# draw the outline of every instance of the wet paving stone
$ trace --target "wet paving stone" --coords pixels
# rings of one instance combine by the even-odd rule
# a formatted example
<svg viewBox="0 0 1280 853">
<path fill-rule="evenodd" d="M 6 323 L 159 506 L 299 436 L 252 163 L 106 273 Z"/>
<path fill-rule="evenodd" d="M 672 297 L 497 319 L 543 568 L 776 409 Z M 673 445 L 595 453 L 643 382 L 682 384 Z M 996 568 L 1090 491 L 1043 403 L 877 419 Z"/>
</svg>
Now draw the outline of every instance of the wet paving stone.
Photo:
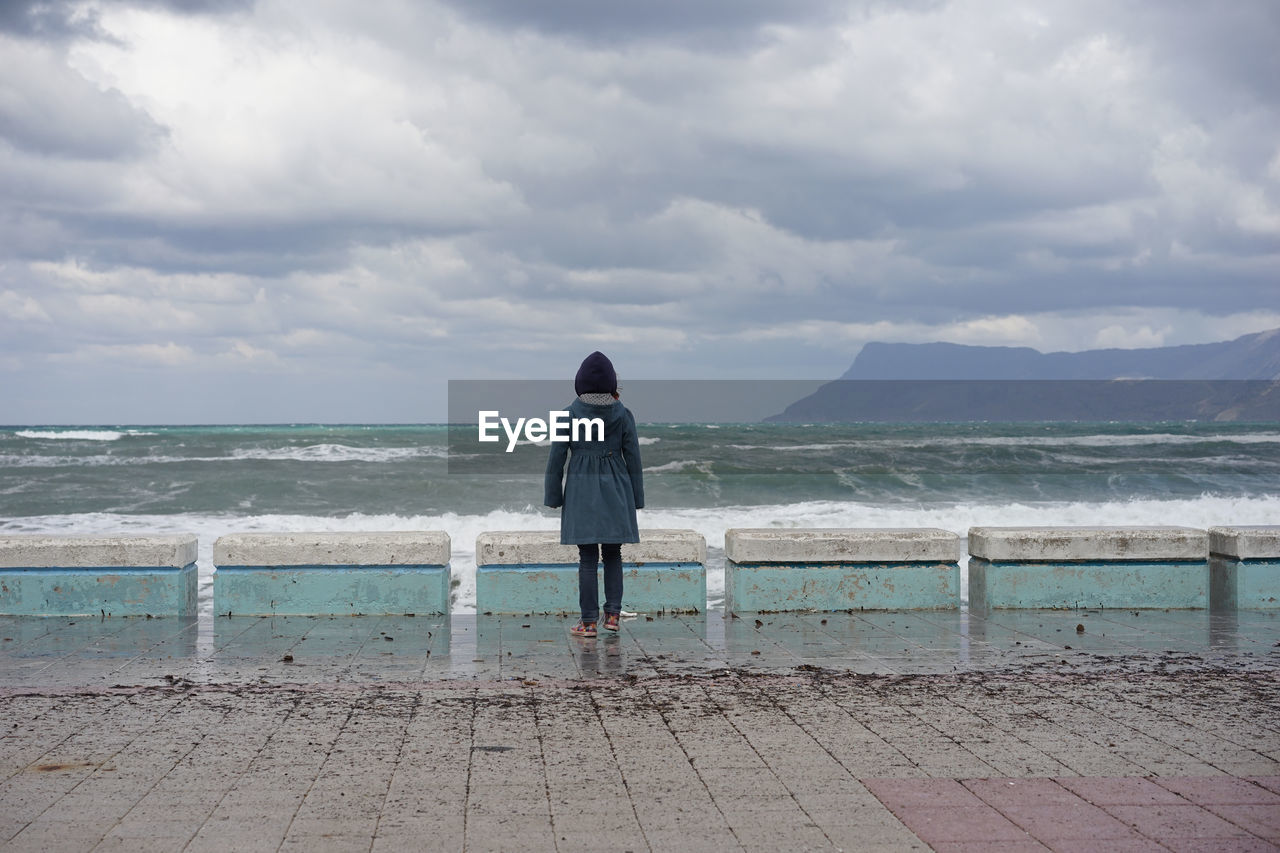
<svg viewBox="0 0 1280 853">
<path fill-rule="evenodd" d="M 1263 613 L 1026 611 L 982 615 L 961 613 L 767 614 L 737 620 L 717 614 L 626 619 L 620 634 L 583 642 L 567 635 L 571 620 L 545 616 L 144 620 L 1 619 L 0 718 L 0 848 L 41 850 L 522 849 L 584 849 L 611 832 L 631 849 L 747 850 L 775 848 L 789 838 L 811 849 L 1176 849 L 1273 849 L 1280 841 L 1280 619 Z M 1087 624 L 1088 650 L 1078 648 L 1076 624 Z"/>
</svg>

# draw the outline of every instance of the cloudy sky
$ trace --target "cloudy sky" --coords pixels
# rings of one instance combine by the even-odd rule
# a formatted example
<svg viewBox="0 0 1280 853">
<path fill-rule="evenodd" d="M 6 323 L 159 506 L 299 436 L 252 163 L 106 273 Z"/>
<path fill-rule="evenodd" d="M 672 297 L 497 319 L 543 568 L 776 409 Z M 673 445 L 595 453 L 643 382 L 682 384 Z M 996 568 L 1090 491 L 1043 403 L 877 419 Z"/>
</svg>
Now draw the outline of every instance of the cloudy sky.
<svg viewBox="0 0 1280 853">
<path fill-rule="evenodd" d="M 1280 325 L 1280 6 L 1273 0 L 1035 0 L 1013 3 L 954 0 L 652 0 L 642 3 L 587 0 L 135 0 L 4 2 L 0 16 L 0 424 L 442 420 L 448 379 L 571 377 L 583 355 L 602 348 L 625 379 L 838 377 L 867 340 L 1029 345 L 1047 351 L 1219 341 Z"/>
</svg>

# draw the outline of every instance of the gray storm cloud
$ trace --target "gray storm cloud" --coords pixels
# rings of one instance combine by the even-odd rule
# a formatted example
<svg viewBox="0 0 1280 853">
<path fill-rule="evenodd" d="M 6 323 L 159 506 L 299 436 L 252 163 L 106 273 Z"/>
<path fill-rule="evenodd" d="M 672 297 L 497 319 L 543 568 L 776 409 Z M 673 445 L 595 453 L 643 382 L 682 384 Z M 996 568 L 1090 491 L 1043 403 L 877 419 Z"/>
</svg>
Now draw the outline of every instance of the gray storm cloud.
<svg viewBox="0 0 1280 853">
<path fill-rule="evenodd" d="M 969 2 L 528 3 L 493 1 L 392 4 L 253 2 L 136 2 L 6 3 L 0 11 L 0 45 L 8 70 L 0 86 L 0 371 L 19 420 L 432 420 L 446 378 L 561 375 L 593 348 L 614 352 L 634 376 L 838 376 L 866 340 L 945 340 L 1065 349 L 1191 343 L 1280 326 L 1274 289 L 1280 256 L 1280 115 L 1275 98 L 1280 12 L 1273 2 L 1185 3 L 1040 2 L 999 7 Z M 173 409 L 177 388 L 208 389 Z"/>
</svg>

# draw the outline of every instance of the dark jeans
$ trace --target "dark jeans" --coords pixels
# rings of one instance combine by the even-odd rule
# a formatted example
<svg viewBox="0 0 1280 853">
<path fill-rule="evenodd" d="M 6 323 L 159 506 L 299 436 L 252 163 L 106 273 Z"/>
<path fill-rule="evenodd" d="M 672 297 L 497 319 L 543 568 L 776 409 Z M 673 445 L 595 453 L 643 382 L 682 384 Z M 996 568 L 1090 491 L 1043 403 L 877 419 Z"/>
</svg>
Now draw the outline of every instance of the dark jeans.
<svg viewBox="0 0 1280 853">
<path fill-rule="evenodd" d="M 585 623 L 599 620 L 599 595 L 597 570 L 602 554 L 605 598 L 604 609 L 606 613 L 620 613 L 623 591 L 621 544 L 579 544 L 579 582 L 581 618 Z"/>
</svg>

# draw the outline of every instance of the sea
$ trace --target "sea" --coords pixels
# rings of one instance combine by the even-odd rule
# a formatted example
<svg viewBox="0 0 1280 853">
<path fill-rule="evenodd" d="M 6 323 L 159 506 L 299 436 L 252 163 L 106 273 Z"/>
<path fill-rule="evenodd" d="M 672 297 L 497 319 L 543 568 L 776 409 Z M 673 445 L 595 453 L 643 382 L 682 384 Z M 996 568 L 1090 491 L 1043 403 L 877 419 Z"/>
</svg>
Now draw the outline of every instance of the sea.
<svg viewBox="0 0 1280 853">
<path fill-rule="evenodd" d="M 971 526 L 1054 525 L 1173 525 L 1280 524 L 1280 424 L 1170 422 L 1166 423 L 738 424 L 639 424 L 647 504 L 640 514 L 641 528 L 693 528 L 708 541 L 708 608 L 724 605 L 724 531 L 736 527 L 937 527 L 964 535 Z M 191 533 L 199 538 L 200 607 L 211 612 L 213 540 L 237 532 L 446 530 L 451 539 L 455 613 L 475 612 L 475 539 L 484 530 L 557 530 L 558 512 L 541 506 L 544 447 L 522 445 L 520 463 L 469 471 L 444 425 L 302 425 L 258 426 L 0 426 L 0 533 L 91 534 Z"/>
</svg>

